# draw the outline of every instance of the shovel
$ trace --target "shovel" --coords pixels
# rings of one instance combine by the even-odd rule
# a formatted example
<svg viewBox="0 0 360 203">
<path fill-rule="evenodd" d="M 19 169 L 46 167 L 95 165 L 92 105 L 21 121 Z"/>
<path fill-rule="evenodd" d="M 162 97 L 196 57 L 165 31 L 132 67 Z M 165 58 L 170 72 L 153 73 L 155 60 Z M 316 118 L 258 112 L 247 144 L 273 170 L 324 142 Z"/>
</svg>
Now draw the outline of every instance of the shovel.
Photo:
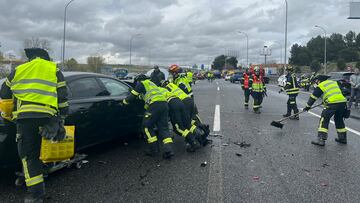
<svg viewBox="0 0 360 203">
<path fill-rule="evenodd" d="M 280 123 L 291 118 L 298 115 L 303 113 L 307 111 L 302 110 L 302 111 L 299 112 L 295 114 L 281 119 L 276 121 L 272 121 L 270 125 L 275 127 L 280 128 L 282 129 L 284 125 L 285 124 Z M 319 104 L 318 104 L 314 106 L 313 106 L 309 109 L 313 109 L 317 107 L 322 105 L 322 103 L 321 103 Z"/>
</svg>

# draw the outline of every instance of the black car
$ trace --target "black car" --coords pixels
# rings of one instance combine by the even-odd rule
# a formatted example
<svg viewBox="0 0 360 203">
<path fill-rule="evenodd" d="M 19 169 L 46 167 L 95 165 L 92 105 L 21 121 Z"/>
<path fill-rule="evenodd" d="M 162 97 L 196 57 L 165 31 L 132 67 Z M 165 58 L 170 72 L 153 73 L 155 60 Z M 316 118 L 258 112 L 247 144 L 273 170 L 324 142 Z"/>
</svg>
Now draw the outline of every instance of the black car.
<svg viewBox="0 0 360 203">
<path fill-rule="evenodd" d="M 233 83 L 240 82 L 241 78 L 243 77 L 243 73 L 238 72 L 238 73 L 233 74 L 230 78 L 230 82 Z"/>
<path fill-rule="evenodd" d="M 351 72 L 330 72 L 329 74 L 330 78 L 328 79 L 332 80 L 337 81 L 339 84 L 342 91 L 345 97 L 346 96 L 350 96 L 351 92 L 350 76 L 355 73 Z"/>
<path fill-rule="evenodd" d="M 128 84 L 112 77 L 100 74 L 80 72 L 64 72 L 69 94 L 69 114 L 65 121 L 65 125 L 75 125 L 75 138 L 76 152 L 87 147 L 131 134 L 139 133 L 144 112 L 143 106 L 143 102 L 139 101 L 133 103 L 125 106 L 119 104 L 130 92 L 131 86 Z M 6 121 L 0 117 L 0 168 L 16 164 L 18 160 L 17 157 L 17 149 L 15 141 L 15 137 L 16 131 L 14 123 Z"/>
</svg>

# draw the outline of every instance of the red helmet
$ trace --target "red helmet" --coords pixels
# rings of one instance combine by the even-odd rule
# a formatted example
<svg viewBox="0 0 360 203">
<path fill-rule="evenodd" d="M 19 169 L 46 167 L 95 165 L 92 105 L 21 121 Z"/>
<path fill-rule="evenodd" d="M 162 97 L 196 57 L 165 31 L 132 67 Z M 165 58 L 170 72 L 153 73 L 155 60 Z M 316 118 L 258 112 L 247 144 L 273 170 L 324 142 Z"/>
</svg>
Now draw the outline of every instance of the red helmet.
<svg viewBox="0 0 360 203">
<path fill-rule="evenodd" d="M 172 73 L 177 73 L 181 72 L 181 69 L 178 65 L 174 64 L 169 67 L 169 72 Z"/>
</svg>

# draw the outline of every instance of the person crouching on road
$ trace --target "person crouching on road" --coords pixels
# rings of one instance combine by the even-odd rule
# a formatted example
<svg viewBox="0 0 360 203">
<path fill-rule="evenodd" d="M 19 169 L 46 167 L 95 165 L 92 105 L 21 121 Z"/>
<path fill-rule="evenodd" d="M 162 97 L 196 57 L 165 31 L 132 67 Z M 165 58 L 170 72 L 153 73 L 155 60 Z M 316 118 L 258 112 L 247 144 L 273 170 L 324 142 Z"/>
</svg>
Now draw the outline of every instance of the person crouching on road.
<svg viewBox="0 0 360 203">
<path fill-rule="evenodd" d="M 325 146 L 325 142 L 327 139 L 329 122 L 333 115 L 338 136 L 339 137 L 334 140 L 339 143 L 347 144 L 347 132 L 344 121 L 344 118 L 348 118 L 347 101 L 343 95 L 339 86 L 337 82 L 332 80 L 327 79 L 331 76 L 323 75 L 318 75 L 313 78 L 313 80 L 317 85 L 310 97 L 304 110 L 304 111 L 308 111 L 314 103 L 318 98 L 322 97 L 323 103 L 325 107 L 322 112 L 318 130 L 318 136 L 317 140 L 311 142 L 312 144 L 320 146 Z"/>
<path fill-rule="evenodd" d="M 203 124 L 198 113 L 198 111 L 194 101 L 193 91 L 191 85 L 190 87 L 189 82 L 187 79 L 183 73 L 182 75 L 182 70 L 178 65 L 174 64 L 169 67 L 169 71 L 172 75 L 174 80 L 174 84 L 176 85 L 188 95 L 189 97 L 183 99 L 183 102 L 190 117 L 192 120 L 190 124 L 198 126 L 197 130 L 201 130 L 204 132 L 199 134 L 203 134 L 202 138 L 203 142 L 199 142 L 203 145 L 206 145 L 207 141 L 206 137 L 210 134 L 209 125 Z"/>
<path fill-rule="evenodd" d="M 261 105 L 263 101 L 263 98 L 266 93 L 266 87 L 262 76 L 260 72 L 260 68 L 257 66 L 255 67 L 254 68 L 254 73 L 251 78 L 252 80 L 249 84 L 251 87 L 251 94 L 253 98 L 254 102 L 253 103 L 253 107 L 254 113 L 259 114 L 261 113 L 260 108 L 262 107 Z"/>
<path fill-rule="evenodd" d="M 168 102 L 170 119 L 171 122 L 175 131 L 176 132 L 183 137 L 184 137 L 187 144 L 186 149 L 189 152 L 193 152 L 200 147 L 199 144 L 195 138 L 196 126 L 191 124 L 191 119 L 182 100 L 190 97 L 185 93 L 177 86 L 175 84 L 165 80 L 162 84 L 162 89 L 164 89 L 164 93 L 166 96 Z"/>
<path fill-rule="evenodd" d="M 244 102 L 245 109 L 248 109 L 249 103 L 250 93 L 252 89 L 252 87 L 248 84 L 252 83 L 252 79 L 253 80 L 250 76 L 251 76 L 251 74 L 248 68 L 247 68 L 245 72 L 243 74 L 242 78 L 240 80 L 241 86 L 244 92 L 245 101 Z"/>
<path fill-rule="evenodd" d="M 299 90 L 299 86 L 295 75 L 293 72 L 293 68 L 292 66 L 288 66 L 284 69 L 287 71 L 286 78 L 286 83 L 284 87 L 284 89 L 288 96 L 287 107 L 287 113 L 283 115 L 283 117 L 287 117 L 291 116 L 292 111 L 296 114 L 299 112 L 296 101 L 296 97 L 298 96 Z M 299 120 L 299 116 L 297 115 L 292 117 L 290 118 L 292 119 Z"/>
<path fill-rule="evenodd" d="M 168 124 L 168 106 L 167 101 L 161 89 L 148 79 L 147 75 L 141 74 L 135 78 L 136 85 L 127 98 L 123 100 L 123 104 L 127 105 L 131 102 L 136 99 L 144 99 L 146 112 L 145 110 L 143 121 L 143 131 L 146 136 L 149 147 L 146 155 L 152 156 L 156 156 L 159 152 L 158 138 L 155 134 L 155 128 L 156 126 L 159 132 L 159 136 L 163 139 L 163 147 L 164 149 L 163 158 L 168 159 L 174 156 L 172 145 L 173 141 L 170 135 Z"/>
<path fill-rule="evenodd" d="M 0 91 L 0 97 L 3 99 L 10 99 L 14 98 L 14 103 L 13 120 L 16 120 L 17 130 L 16 138 L 19 156 L 22 163 L 24 176 L 28 194 L 25 198 L 25 202 L 43 202 L 45 195 L 45 187 L 43 173 L 43 164 L 40 159 L 41 137 L 39 133 L 39 128 L 53 123 L 60 129 L 59 123 L 64 119 L 68 111 L 67 94 L 67 90 L 63 74 L 57 68 L 55 63 L 50 61 L 49 53 L 46 50 L 38 48 L 25 49 L 25 53 L 29 61 L 17 67 L 12 71 L 3 84 Z M 66 138 L 64 133 L 61 138 L 56 132 L 53 137 L 44 137 L 58 141 Z"/>
</svg>

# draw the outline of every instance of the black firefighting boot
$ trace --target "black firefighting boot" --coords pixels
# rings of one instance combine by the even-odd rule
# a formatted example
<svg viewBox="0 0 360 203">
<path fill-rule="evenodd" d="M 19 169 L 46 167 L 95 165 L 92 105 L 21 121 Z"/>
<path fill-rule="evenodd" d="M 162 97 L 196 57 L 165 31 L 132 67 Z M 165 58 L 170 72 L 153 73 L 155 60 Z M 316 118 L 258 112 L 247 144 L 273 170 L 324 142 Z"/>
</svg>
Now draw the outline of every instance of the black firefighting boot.
<svg viewBox="0 0 360 203">
<path fill-rule="evenodd" d="M 290 118 L 290 119 L 295 120 L 299 120 L 299 115 L 295 115 Z M 300 111 L 297 109 L 296 109 L 294 110 L 294 114 L 296 114 Z"/>
<path fill-rule="evenodd" d="M 322 138 L 318 137 L 317 140 L 311 141 L 311 145 L 312 144 L 320 146 L 325 146 L 325 140 Z"/>
<path fill-rule="evenodd" d="M 146 151 L 145 149 L 145 155 L 152 157 L 154 157 L 158 155 L 160 151 L 159 148 L 158 142 L 156 142 L 148 144 L 148 147 Z"/>
<path fill-rule="evenodd" d="M 289 105 L 287 105 L 287 113 L 282 115 L 284 116 L 282 117 L 287 117 L 291 116 L 291 109 Z"/>
<path fill-rule="evenodd" d="M 45 195 L 45 184 L 43 183 L 41 183 L 34 186 L 29 187 L 28 190 L 28 194 L 24 199 L 24 203 L 42 203 L 44 201 Z"/>
<path fill-rule="evenodd" d="M 246 103 L 245 102 L 244 107 L 247 111 L 249 108 L 249 107 L 248 103 Z"/>
<path fill-rule="evenodd" d="M 256 108 L 258 109 L 254 109 L 254 113 L 257 114 L 261 114 L 260 108 Z"/>
<path fill-rule="evenodd" d="M 328 136 L 322 133 L 319 133 L 317 138 L 318 139 L 313 141 L 310 143 L 316 145 L 321 146 L 325 146 L 325 142 L 327 137 Z"/>
<path fill-rule="evenodd" d="M 199 145 L 198 139 L 202 139 L 199 136 L 201 135 L 194 134 L 199 132 L 199 129 L 198 129 L 193 132 L 195 133 L 189 133 L 186 137 L 185 139 L 186 143 L 186 151 L 189 152 L 194 152 L 198 149 L 200 148 L 200 143 Z"/>
<path fill-rule="evenodd" d="M 170 159 L 175 155 L 173 151 L 172 144 L 173 143 L 166 143 L 168 144 L 164 144 L 163 147 L 164 151 L 163 154 L 163 158 L 166 159 Z"/>
<path fill-rule="evenodd" d="M 338 133 L 338 138 L 335 138 L 335 141 L 342 144 L 347 144 L 347 136 L 346 132 L 340 132 L 342 133 Z"/>
</svg>

